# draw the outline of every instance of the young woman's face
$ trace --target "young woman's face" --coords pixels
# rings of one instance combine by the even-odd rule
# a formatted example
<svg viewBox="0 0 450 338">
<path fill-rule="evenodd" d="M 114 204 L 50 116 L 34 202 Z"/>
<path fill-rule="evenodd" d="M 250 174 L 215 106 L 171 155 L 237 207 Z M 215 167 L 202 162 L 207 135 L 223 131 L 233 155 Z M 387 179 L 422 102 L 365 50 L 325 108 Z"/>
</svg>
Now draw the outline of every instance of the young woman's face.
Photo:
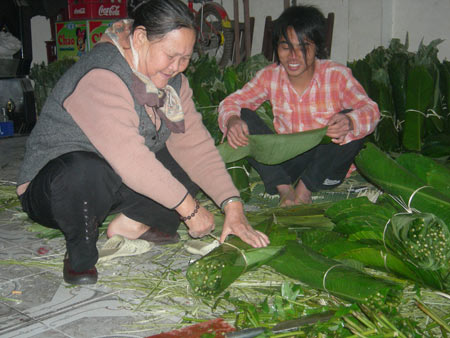
<svg viewBox="0 0 450 338">
<path fill-rule="evenodd" d="M 283 36 L 280 38 L 277 51 L 280 63 L 286 70 L 290 79 L 293 80 L 312 76 L 314 72 L 314 64 L 316 49 L 315 44 L 305 40 L 306 48 L 306 55 L 304 55 L 295 30 L 290 26 L 287 30 L 287 36 L 293 47 L 293 49 L 290 48 L 286 40 Z"/>
<path fill-rule="evenodd" d="M 150 78 L 157 88 L 164 88 L 168 83 L 169 79 L 184 71 L 188 66 L 193 50 L 196 36 L 194 30 L 187 28 L 181 28 L 168 33 L 161 39 L 150 41 L 146 37 L 144 42 L 140 44 L 140 48 L 138 48 L 139 60 L 138 71 L 144 74 Z"/>
</svg>

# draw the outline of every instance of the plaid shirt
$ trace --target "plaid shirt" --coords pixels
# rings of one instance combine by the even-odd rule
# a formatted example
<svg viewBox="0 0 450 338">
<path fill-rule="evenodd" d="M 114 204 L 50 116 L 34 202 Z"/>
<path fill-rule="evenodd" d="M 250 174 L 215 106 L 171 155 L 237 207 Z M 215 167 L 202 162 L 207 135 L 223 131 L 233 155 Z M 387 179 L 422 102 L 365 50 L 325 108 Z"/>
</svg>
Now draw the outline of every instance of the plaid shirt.
<svg viewBox="0 0 450 338">
<path fill-rule="evenodd" d="M 234 115 L 240 115 L 240 109 L 245 108 L 255 110 L 263 103 L 268 100 L 271 104 L 274 117 L 274 126 L 277 133 L 286 134 L 325 127 L 329 119 L 334 115 L 345 109 L 354 109 L 349 113 L 345 114 L 352 120 L 353 130 L 345 137 L 345 143 L 360 139 L 374 131 L 380 116 L 377 104 L 369 98 L 361 85 L 352 75 L 350 69 L 333 61 L 316 59 L 314 75 L 309 85 L 302 94 L 297 93 L 291 84 L 283 65 L 272 64 L 259 71 L 254 78 L 241 89 L 230 95 L 222 101 L 219 107 L 219 127 L 225 134 L 227 120 Z"/>
</svg>

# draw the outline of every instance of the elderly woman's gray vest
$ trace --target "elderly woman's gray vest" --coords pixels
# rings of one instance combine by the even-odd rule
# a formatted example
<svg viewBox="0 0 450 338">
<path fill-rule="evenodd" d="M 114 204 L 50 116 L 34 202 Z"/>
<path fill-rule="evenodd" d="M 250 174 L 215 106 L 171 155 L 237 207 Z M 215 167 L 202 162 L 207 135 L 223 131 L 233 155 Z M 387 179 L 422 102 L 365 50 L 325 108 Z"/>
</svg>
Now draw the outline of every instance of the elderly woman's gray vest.
<svg viewBox="0 0 450 338">
<path fill-rule="evenodd" d="M 43 167 L 51 160 L 63 154 L 74 151 L 83 151 L 94 152 L 102 156 L 92 144 L 67 111 L 63 107 L 64 100 L 72 94 L 81 78 L 93 69 L 104 69 L 112 71 L 120 77 L 127 86 L 134 99 L 134 105 L 139 118 L 139 132 L 145 139 L 145 143 L 151 151 L 156 152 L 162 148 L 170 135 L 170 131 L 163 121 L 158 132 L 146 112 L 145 108 L 136 101 L 132 89 L 132 71 L 127 62 L 115 46 L 109 43 L 100 43 L 93 50 L 74 64 L 60 79 L 46 101 L 38 120 L 27 141 L 27 146 L 23 164 L 18 179 L 18 185 L 32 180 Z M 170 85 L 179 93 L 181 85 L 181 76 L 179 75 L 169 81 Z M 103 128 L 100 124 L 97 128 Z"/>
</svg>

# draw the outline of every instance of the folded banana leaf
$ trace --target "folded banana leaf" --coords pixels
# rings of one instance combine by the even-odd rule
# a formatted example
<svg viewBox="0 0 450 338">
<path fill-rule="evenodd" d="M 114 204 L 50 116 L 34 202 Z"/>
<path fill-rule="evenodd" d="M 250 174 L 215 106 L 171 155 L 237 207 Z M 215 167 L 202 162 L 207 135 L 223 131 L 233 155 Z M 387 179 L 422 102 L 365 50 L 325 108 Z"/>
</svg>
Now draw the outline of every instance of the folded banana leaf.
<svg viewBox="0 0 450 338">
<path fill-rule="evenodd" d="M 376 204 L 369 201 L 364 197 L 337 202 L 325 212 L 336 225 L 333 230 L 334 235 L 323 235 L 307 232 L 301 235 L 305 244 L 327 256 L 336 259 L 355 259 L 367 266 L 394 273 L 418 282 L 434 289 L 448 290 L 450 281 L 449 274 L 449 263 L 450 233 L 444 222 L 431 214 L 418 213 L 408 214 L 404 210 L 400 213 L 388 203 L 389 197 L 384 195 Z"/>
<path fill-rule="evenodd" d="M 398 253 L 412 264 L 420 268 L 428 270 L 439 270 L 444 269 L 450 272 L 450 232 L 444 222 L 432 214 L 420 213 L 414 213 L 410 214 L 399 214 L 392 216 L 390 224 L 386 225 L 385 238 L 387 245 L 392 248 L 396 248 Z"/>
<path fill-rule="evenodd" d="M 319 144 L 325 136 L 327 128 L 323 128 L 292 134 L 249 135 L 249 144 L 244 147 L 233 148 L 226 142 L 219 145 L 217 147 L 225 163 L 233 162 L 249 156 L 261 163 L 270 165 L 282 163 L 311 149 Z"/>
<path fill-rule="evenodd" d="M 365 148 L 359 153 L 355 159 L 355 163 L 362 174 L 371 182 L 379 186 L 382 190 L 393 195 L 400 196 L 408 206 L 421 212 L 432 213 L 441 218 L 450 228 L 450 197 L 430 186 L 416 175 L 402 166 L 371 143 L 367 143 Z"/>
<path fill-rule="evenodd" d="M 269 237 L 271 244 L 264 248 L 253 248 L 238 238 L 234 237 L 230 238 L 226 242 L 195 262 L 188 266 L 186 277 L 194 293 L 204 297 L 213 297 L 218 295 L 233 283 L 238 278 L 246 272 L 259 267 L 280 253 L 284 248 L 285 242 L 296 238 L 296 234 L 291 232 L 286 228 L 278 227 L 273 221 L 273 219 L 269 219 L 262 224 L 255 226 L 255 228 L 266 233 Z"/>
<path fill-rule="evenodd" d="M 396 162 L 414 174 L 429 185 L 444 194 L 450 197 L 450 169 L 430 158 L 417 153 L 403 153 L 396 158 Z"/>
<path fill-rule="evenodd" d="M 279 255 L 270 260 L 267 264 L 273 268 L 278 272 L 308 285 L 314 288 L 323 290 L 341 298 L 356 302 L 364 303 L 369 306 L 377 307 L 382 307 L 386 305 L 394 305 L 398 303 L 401 289 L 401 287 L 397 284 L 376 278 L 340 262 L 326 257 L 295 241 L 291 241 L 286 244 L 285 250 Z"/>
<path fill-rule="evenodd" d="M 381 245 L 366 244 L 359 241 L 350 240 L 335 232 L 318 231 L 308 231 L 301 235 L 302 243 L 327 257 L 344 262 L 353 261 L 357 261 L 370 268 L 391 273 L 403 278 L 418 282 L 422 285 L 430 287 L 434 289 L 445 290 L 442 274 L 419 269 L 394 252 Z"/>
</svg>

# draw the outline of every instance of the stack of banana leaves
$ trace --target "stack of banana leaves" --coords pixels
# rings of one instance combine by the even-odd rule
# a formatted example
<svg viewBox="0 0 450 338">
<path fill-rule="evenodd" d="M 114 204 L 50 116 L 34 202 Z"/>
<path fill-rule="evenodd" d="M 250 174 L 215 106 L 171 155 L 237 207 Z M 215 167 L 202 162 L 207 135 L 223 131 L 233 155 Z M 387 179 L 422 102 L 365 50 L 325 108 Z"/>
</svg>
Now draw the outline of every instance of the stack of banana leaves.
<svg viewBox="0 0 450 338">
<path fill-rule="evenodd" d="M 207 297 L 218 296 L 242 274 L 264 264 L 291 278 L 344 299 L 375 307 L 396 304 L 404 284 L 398 284 L 391 279 L 372 274 L 365 267 L 383 271 L 434 289 L 448 292 L 450 288 L 450 230 L 450 172 L 448 167 L 422 155 L 414 153 L 405 153 L 392 158 L 369 142 L 355 160 L 361 173 L 384 192 L 375 204 L 364 196 L 335 203 L 319 204 L 282 209 L 276 208 L 259 212 L 248 213 L 248 219 L 255 227 L 269 236 L 271 243 L 267 248 L 253 249 L 237 238 L 232 238 L 188 267 L 187 278 L 195 293 Z"/>
</svg>

